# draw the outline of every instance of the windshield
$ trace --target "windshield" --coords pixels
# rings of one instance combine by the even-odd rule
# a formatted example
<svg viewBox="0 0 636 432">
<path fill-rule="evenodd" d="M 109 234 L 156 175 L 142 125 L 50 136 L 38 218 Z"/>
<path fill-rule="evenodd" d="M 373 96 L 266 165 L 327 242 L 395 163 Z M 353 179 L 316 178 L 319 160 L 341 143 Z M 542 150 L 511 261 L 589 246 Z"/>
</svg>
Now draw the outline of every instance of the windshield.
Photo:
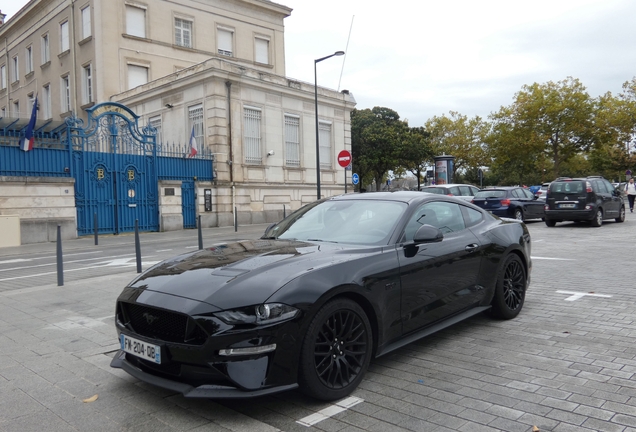
<svg viewBox="0 0 636 432">
<path fill-rule="evenodd" d="M 477 192 L 474 197 L 475 198 L 502 198 L 506 196 L 506 191 L 500 190 L 484 190 Z"/>
<path fill-rule="evenodd" d="M 406 204 L 401 202 L 372 200 L 327 200 L 306 206 L 294 213 L 288 218 L 266 231 L 264 237 L 283 239 L 292 239 L 304 241 L 320 241 L 338 243 L 347 243 L 367 245 L 378 245 L 387 244 L 390 236 L 400 218 L 407 208 Z"/>
</svg>

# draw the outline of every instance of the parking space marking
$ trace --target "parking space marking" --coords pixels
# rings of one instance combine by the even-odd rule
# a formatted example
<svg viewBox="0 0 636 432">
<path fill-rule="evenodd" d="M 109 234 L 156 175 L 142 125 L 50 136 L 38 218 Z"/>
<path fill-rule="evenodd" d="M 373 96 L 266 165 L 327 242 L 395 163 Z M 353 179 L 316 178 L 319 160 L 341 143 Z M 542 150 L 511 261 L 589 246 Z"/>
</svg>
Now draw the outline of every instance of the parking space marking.
<svg viewBox="0 0 636 432">
<path fill-rule="evenodd" d="M 364 401 L 363 399 L 355 397 L 349 397 L 338 402 L 334 405 L 328 407 L 302 419 L 296 422 L 306 427 L 310 427 L 314 425 L 319 422 L 329 418 L 354 406 Z"/>
<path fill-rule="evenodd" d="M 155 252 L 164 252 L 171 251 L 174 249 L 166 249 L 162 250 L 158 250 Z"/>
<path fill-rule="evenodd" d="M 542 260 L 551 260 L 570 261 L 575 261 L 575 259 L 554 258 L 550 257 L 543 257 L 531 256 L 531 259 Z"/>
<path fill-rule="evenodd" d="M 610 298 L 613 296 L 609 295 L 600 294 L 592 293 L 587 293 L 575 292 L 558 290 L 557 293 L 564 294 L 570 294 L 570 297 L 565 298 L 565 301 L 575 301 L 583 297 L 587 296 L 596 297 L 606 298 Z"/>
</svg>

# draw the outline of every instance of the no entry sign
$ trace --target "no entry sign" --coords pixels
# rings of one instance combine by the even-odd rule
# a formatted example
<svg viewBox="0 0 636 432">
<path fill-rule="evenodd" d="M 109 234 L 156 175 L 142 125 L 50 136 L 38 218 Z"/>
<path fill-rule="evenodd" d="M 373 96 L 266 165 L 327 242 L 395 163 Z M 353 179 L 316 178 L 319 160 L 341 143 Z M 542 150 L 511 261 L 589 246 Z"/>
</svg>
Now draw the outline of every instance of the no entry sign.
<svg viewBox="0 0 636 432">
<path fill-rule="evenodd" d="M 347 150 L 342 150 L 338 155 L 337 160 L 338 158 L 338 163 L 341 167 L 346 168 L 351 162 L 352 156 L 351 158 L 351 153 Z"/>
</svg>

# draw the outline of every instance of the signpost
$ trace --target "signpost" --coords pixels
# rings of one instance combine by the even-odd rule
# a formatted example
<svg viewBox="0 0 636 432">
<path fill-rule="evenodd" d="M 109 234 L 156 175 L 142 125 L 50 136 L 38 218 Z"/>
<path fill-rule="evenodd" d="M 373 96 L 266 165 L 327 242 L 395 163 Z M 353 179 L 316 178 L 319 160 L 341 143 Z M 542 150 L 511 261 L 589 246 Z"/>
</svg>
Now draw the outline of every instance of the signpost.
<svg viewBox="0 0 636 432">
<path fill-rule="evenodd" d="M 341 167 L 345 168 L 344 173 L 345 195 L 347 192 L 347 174 L 346 176 L 347 167 L 351 165 L 352 161 L 351 153 L 347 150 L 343 150 L 339 152 L 337 159 L 338 163 Z"/>
</svg>

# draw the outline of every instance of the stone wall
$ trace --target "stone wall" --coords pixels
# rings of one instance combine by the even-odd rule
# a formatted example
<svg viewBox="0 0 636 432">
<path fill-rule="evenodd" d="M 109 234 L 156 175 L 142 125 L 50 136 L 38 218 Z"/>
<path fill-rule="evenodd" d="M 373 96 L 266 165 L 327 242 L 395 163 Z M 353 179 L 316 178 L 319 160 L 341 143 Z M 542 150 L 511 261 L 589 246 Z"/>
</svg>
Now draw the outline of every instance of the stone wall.
<svg viewBox="0 0 636 432">
<path fill-rule="evenodd" d="M 30 177 L 0 177 L 0 215 L 17 215 L 20 220 L 21 244 L 55 241 L 57 237 L 57 224 L 61 225 L 62 239 L 69 239 L 77 237 L 74 179 L 70 178 Z"/>
</svg>

